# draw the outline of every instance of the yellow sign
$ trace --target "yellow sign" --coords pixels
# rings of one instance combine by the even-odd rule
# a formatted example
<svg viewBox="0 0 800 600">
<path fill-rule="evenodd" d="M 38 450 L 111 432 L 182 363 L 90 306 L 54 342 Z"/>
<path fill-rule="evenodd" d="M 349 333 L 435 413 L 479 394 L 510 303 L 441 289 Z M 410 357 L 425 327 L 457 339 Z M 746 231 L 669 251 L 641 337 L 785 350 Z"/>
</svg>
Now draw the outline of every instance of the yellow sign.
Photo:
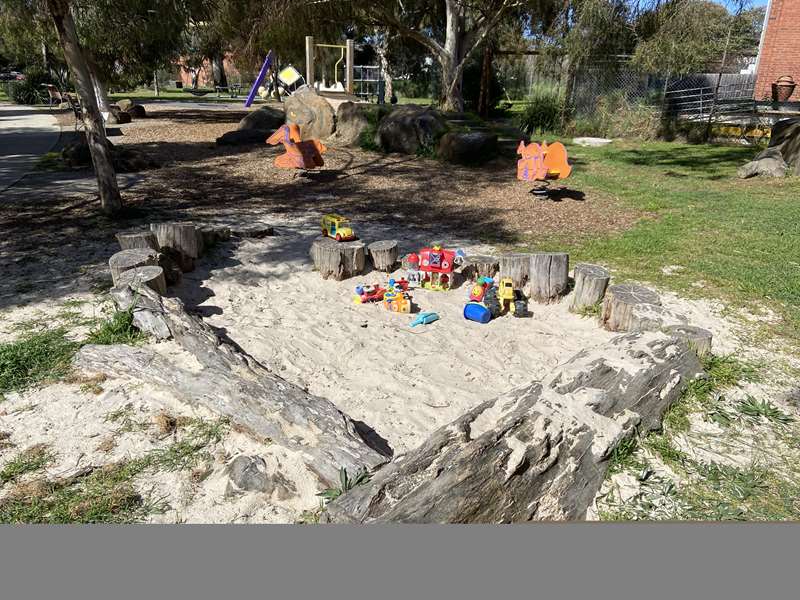
<svg viewBox="0 0 800 600">
<path fill-rule="evenodd" d="M 289 65 L 279 72 L 278 77 L 285 85 L 290 86 L 297 82 L 301 77 L 301 75 L 293 66 Z"/>
</svg>

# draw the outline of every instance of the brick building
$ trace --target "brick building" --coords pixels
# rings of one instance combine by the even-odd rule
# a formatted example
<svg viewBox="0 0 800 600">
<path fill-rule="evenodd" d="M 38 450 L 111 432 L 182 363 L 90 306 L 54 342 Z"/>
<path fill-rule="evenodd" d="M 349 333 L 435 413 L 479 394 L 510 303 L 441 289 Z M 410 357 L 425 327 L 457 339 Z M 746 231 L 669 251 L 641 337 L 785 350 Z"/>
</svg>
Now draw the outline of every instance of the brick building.
<svg viewBox="0 0 800 600">
<path fill-rule="evenodd" d="M 771 85 L 778 77 L 789 75 L 800 84 L 800 0 L 769 0 L 765 25 L 762 35 L 757 66 L 757 79 L 755 91 L 756 100 L 771 99 Z M 789 101 L 800 101 L 800 85 L 798 85 Z"/>
</svg>

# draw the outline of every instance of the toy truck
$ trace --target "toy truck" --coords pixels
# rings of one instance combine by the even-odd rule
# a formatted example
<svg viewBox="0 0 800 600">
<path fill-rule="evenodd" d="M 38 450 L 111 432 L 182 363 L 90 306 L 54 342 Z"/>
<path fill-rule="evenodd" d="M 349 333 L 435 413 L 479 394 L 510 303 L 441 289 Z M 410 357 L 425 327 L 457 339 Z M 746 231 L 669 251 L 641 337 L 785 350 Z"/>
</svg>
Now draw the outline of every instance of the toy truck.
<svg viewBox="0 0 800 600">
<path fill-rule="evenodd" d="M 392 312 L 403 313 L 411 313 L 411 300 L 410 296 L 407 292 L 397 291 L 388 291 L 384 294 L 383 301 L 384 308 Z"/>
<path fill-rule="evenodd" d="M 330 237 L 338 241 L 347 241 L 356 239 L 356 235 L 350 223 L 349 219 L 338 214 L 330 213 L 323 216 L 321 220 L 322 236 Z"/>
<path fill-rule="evenodd" d="M 488 306 L 494 315 L 493 305 L 495 307 L 499 305 L 499 314 L 510 313 L 516 317 L 523 317 L 527 315 L 528 309 L 527 301 L 519 290 L 515 290 L 512 278 L 508 277 L 501 279 L 496 289 L 496 295 L 494 295 L 492 302 L 493 306 Z"/>
<path fill-rule="evenodd" d="M 387 291 L 388 290 L 376 284 L 374 285 L 360 285 L 355 288 L 355 295 L 353 299 L 354 303 L 359 304 L 382 301 Z"/>
</svg>

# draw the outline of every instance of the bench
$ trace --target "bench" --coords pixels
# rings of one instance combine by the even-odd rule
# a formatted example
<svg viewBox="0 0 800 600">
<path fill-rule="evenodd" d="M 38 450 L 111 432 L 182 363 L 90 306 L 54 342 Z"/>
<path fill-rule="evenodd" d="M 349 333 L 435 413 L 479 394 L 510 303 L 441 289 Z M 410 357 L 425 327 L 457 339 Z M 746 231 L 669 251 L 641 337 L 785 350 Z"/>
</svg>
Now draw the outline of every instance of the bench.
<svg viewBox="0 0 800 600">
<path fill-rule="evenodd" d="M 240 94 L 242 86 L 241 84 L 232 84 L 228 86 L 215 86 L 216 93 L 217 97 L 221 97 L 223 92 L 229 94 L 231 98 L 236 98 Z"/>
</svg>

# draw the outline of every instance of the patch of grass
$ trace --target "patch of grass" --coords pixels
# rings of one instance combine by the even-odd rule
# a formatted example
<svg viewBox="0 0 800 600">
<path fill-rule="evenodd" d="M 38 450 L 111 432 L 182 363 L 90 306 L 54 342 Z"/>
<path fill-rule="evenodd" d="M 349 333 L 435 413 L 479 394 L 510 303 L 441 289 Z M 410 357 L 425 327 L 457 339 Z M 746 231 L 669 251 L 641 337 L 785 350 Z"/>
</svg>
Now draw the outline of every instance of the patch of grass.
<svg viewBox="0 0 800 600">
<path fill-rule="evenodd" d="M 597 317 L 600 315 L 602 308 L 602 301 L 595 303 L 596 304 L 581 307 L 574 313 L 584 318 L 590 318 Z"/>
<path fill-rule="evenodd" d="M 141 431 L 145 430 L 149 427 L 149 423 L 137 421 L 134 417 L 134 409 L 132 404 L 129 403 L 124 406 L 108 413 L 104 417 L 104 421 L 108 423 L 114 423 L 117 427 L 114 433 L 119 434 L 135 431 Z"/>
<path fill-rule="evenodd" d="M 98 327 L 92 330 L 86 338 L 85 343 L 90 344 L 106 345 L 117 344 L 134 344 L 143 339 L 143 335 L 133 324 L 133 313 L 131 309 L 124 311 L 117 311 L 109 319 L 105 321 Z"/>
<path fill-rule="evenodd" d="M 229 424 L 228 420 L 224 419 L 209 421 L 201 419 L 192 419 L 187 423 L 185 435 L 180 440 L 175 442 L 166 448 L 152 451 L 146 458 L 147 466 L 160 470 L 173 471 L 189 469 L 197 465 L 206 455 L 203 450 L 209 445 L 221 441 Z"/>
<path fill-rule="evenodd" d="M 635 453 L 638 446 L 638 438 L 634 435 L 625 439 L 615 447 L 609 460 L 608 474 L 611 475 L 628 470 L 640 470 L 645 467 L 644 463 L 636 457 Z"/>
<path fill-rule="evenodd" d="M 68 339 L 64 328 L 54 329 L 26 334 L 21 339 L 8 343 L 0 344 L 0 392 L 17 391 L 36 384 L 57 380 L 65 376 L 70 371 L 70 361 L 80 345 Z"/>
<path fill-rule="evenodd" d="M 23 451 L 4 465 L 0 473 L 0 484 L 4 485 L 10 482 L 14 482 L 19 479 L 23 475 L 41 470 L 54 461 L 55 456 L 45 444 L 37 444 Z"/>
<path fill-rule="evenodd" d="M 642 442 L 643 447 L 654 453 L 667 465 L 671 467 L 679 467 L 685 463 L 688 457 L 684 452 L 674 447 L 669 436 L 662 434 L 651 434 L 645 438 Z"/>
<path fill-rule="evenodd" d="M 764 400 L 758 400 L 748 394 L 745 400 L 739 402 L 736 409 L 744 416 L 754 420 L 765 419 L 779 425 L 786 425 L 794 421 L 793 417 L 787 414 L 768 401 Z"/>
<path fill-rule="evenodd" d="M 343 494 L 357 486 L 364 484 L 370 481 L 371 477 L 365 468 L 360 469 L 351 479 L 345 467 L 341 467 L 339 472 L 340 480 L 338 487 L 328 488 L 317 494 L 318 496 L 322 497 L 325 502 L 335 500 Z"/>
<path fill-rule="evenodd" d="M 65 169 L 65 164 L 59 152 L 51 151 L 39 157 L 34 166 L 35 170 L 44 171 L 61 171 Z"/>
</svg>

